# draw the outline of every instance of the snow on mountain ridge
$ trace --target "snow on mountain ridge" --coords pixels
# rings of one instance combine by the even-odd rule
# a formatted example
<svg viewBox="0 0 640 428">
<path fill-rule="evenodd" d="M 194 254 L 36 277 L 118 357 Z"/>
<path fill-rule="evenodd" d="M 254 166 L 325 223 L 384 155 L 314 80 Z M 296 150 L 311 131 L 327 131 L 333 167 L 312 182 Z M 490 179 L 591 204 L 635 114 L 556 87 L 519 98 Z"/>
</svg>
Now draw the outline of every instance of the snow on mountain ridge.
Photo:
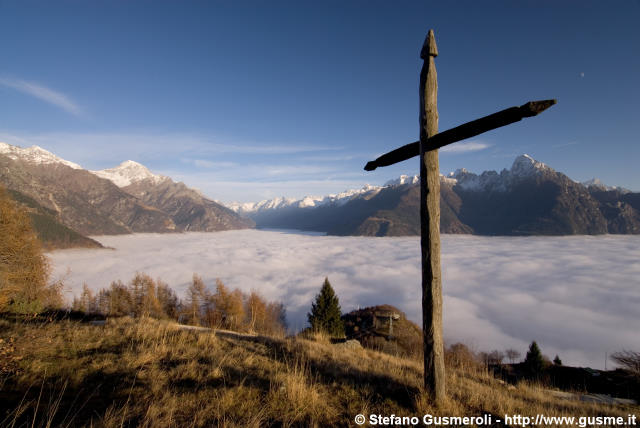
<svg viewBox="0 0 640 428">
<path fill-rule="evenodd" d="M 262 211 L 286 208 L 312 208 L 330 204 L 343 205 L 353 198 L 365 194 L 379 191 L 383 187 L 370 185 L 366 184 L 360 189 L 347 190 L 337 194 L 330 194 L 324 197 L 310 196 L 306 196 L 300 199 L 292 198 L 279 197 L 254 203 L 250 202 L 246 203 L 231 202 L 226 204 L 227 208 L 241 214 L 247 214 Z"/>
<path fill-rule="evenodd" d="M 623 193 L 631 193 L 631 190 L 624 188 L 616 186 L 610 186 L 603 183 L 597 178 L 592 178 L 592 179 L 579 183 L 588 188 L 591 187 L 606 191 L 612 191 L 617 190 Z"/>
<path fill-rule="evenodd" d="M 446 175 L 440 175 L 441 182 L 454 186 L 459 186 L 463 189 L 471 191 L 491 190 L 496 191 L 505 191 L 512 181 L 549 171 L 555 171 L 545 164 L 534 159 L 526 154 L 522 154 L 515 159 L 510 170 L 504 169 L 499 174 L 495 171 L 486 171 L 479 175 L 471 172 L 464 168 L 459 169 Z M 375 186 L 367 185 L 358 190 L 349 190 L 335 195 L 333 194 L 323 197 L 307 196 L 301 199 L 287 198 L 277 198 L 256 203 L 231 203 L 226 206 L 238 213 L 246 214 L 265 210 L 289 207 L 305 208 L 321 206 L 327 204 L 343 204 L 357 196 L 371 191 L 379 192 L 382 188 L 408 185 L 415 185 L 420 183 L 420 175 L 401 175 L 400 177 L 388 181 L 382 186 Z"/>
<path fill-rule="evenodd" d="M 396 179 L 393 179 L 386 182 L 383 187 L 392 186 L 396 186 L 408 184 L 418 184 L 420 181 L 420 176 L 418 175 L 410 176 L 406 175 L 402 175 Z"/>
<path fill-rule="evenodd" d="M 36 145 L 26 149 L 18 146 L 14 146 L 0 141 L 0 154 L 3 154 L 14 160 L 22 160 L 30 163 L 39 164 L 62 164 L 75 169 L 83 169 L 80 165 L 63 159 L 44 149 Z"/>
<path fill-rule="evenodd" d="M 125 187 L 137 182 L 145 180 L 151 180 L 155 185 L 166 180 L 170 180 L 170 178 L 165 176 L 154 174 L 147 168 L 143 165 L 137 162 L 130 160 L 126 160 L 116 167 L 97 171 L 89 171 L 93 174 L 102 178 L 110 180 L 119 187 Z"/>
<path fill-rule="evenodd" d="M 512 175 L 523 177 L 532 175 L 540 171 L 553 171 L 550 167 L 545 164 L 541 162 L 537 161 L 527 154 L 524 154 L 519 156 L 515 159 L 513 163 L 510 171 Z"/>
</svg>

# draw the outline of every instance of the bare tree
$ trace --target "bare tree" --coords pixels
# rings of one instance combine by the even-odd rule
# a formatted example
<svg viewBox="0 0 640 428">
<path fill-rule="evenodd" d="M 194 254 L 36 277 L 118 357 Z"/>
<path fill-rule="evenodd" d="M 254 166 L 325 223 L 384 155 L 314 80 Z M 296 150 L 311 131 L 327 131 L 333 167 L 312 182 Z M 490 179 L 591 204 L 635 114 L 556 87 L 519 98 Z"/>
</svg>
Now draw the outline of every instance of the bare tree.
<svg viewBox="0 0 640 428">
<path fill-rule="evenodd" d="M 516 359 L 520 358 L 521 354 L 520 352 L 512 348 L 510 348 L 504 351 L 506 356 L 509 360 L 512 365 L 514 363 Z"/>
<path fill-rule="evenodd" d="M 496 350 L 492 350 L 488 355 L 488 364 L 493 365 L 500 365 L 505 357 L 505 355 L 503 352 Z"/>
<path fill-rule="evenodd" d="M 611 355 L 611 359 L 618 364 L 623 368 L 633 373 L 637 376 L 640 376 L 640 352 L 633 351 L 629 350 L 623 350 L 614 353 Z"/>
</svg>

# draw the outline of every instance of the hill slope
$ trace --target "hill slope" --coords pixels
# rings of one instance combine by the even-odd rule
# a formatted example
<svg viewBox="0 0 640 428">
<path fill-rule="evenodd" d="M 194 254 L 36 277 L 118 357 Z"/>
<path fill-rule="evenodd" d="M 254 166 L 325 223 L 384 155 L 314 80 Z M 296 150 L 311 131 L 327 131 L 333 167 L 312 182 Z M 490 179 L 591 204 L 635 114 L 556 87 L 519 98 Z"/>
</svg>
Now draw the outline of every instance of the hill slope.
<svg viewBox="0 0 640 428">
<path fill-rule="evenodd" d="M 93 248 L 102 248 L 103 246 L 98 242 L 81 234 L 59 222 L 56 216 L 56 212 L 41 205 L 33 199 L 15 190 L 8 190 L 10 197 L 26 210 L 31 219 L 32 226 L 43 246 L 46 250 L 72 248 L 76 247 Z"/>
<path fill-rule="evenodd" d="M 109 181 L 98 177 L 85 170 L 73 168 L 61 163 L 38 164 L 19 159 L 13 159 L 0 155 L 0 181 L 10 189 L 15 190 L 30 197 L 45 207 L 56 212 L 62 223 L 84 235 L 115 234 L 138 232 L 168 232 L 175 231 L 176 227 L 170 216 L 157 209 L 145 205 L 135 197 L 125 192 Z"/>
<path fill-rule="evenodd" d="M 436 409 L 421 389 L 421 361 L 395 357 L 364 349 L 352 350 L 335 345 L 296 338 L 267 338 L 182 330 L 174 324 L 146 319 L 109 319 L 104 327 L 68 321 L 18 323 L 0 318 L 0 424 L 20 426 L 42 425 L 99 426 L 352 426 L 355 414 L 403 415 L 474 416 L 491 414 L 494 419 L 504 415 L 591 416 L 602 415 L 626 417 L 639 411 L 638 407 L 618 407 L 556 399 L 544 390 L 522 384 L 510 387 L 481 371 L 475 372 L 449 367 L 447 371 L 448 398 L 442 407 Z"/>
<path fill-rule="evenodd" d="M 87 171 L 78 165 L 60 158 L 39 147 L 23 148 L 0 143 L 0 183 L 28 198 L 51 213 L 59 223 L 84 235 L 116 234 L 142 232 L 215 231 L 253 227 L 254 223 L 250 220 L 242 218 L 234 212 L 181 183 L 177 183 L 169 178 L 151 173 L 145 166 L 132 161 L 126 161 L 117 167 L 101 171 Z M 38 217 L 39 222 L 51 222 L 42 218 Z"/>
</svg>

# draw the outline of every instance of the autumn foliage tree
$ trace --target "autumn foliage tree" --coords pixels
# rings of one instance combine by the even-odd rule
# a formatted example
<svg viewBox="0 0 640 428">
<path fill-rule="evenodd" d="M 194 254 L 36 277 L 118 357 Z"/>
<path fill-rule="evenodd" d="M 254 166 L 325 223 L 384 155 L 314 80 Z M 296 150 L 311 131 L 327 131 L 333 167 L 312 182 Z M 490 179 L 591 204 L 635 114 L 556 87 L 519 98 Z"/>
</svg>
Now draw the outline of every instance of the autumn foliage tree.
<svg viewBox="0 0 640 428">
<path fill-rule="evenodd" d="M 286 316 L 284 306 L 280 303 L 268 302 L 259 295 L 256 291 L 253 291 L 245 297 L 245 316 L 247 327 L 250 332 L 256 332 L 270 334 L 284 333 L 286 325 Z"/>
<path fill-rule="evenodd" d="M 133 313 L 134 307 L 133 297 L 128 288 L 125 284 L 118 280 L 111 283 L 109 288 L 101 291 L 107 306 L 101 308 L 101 312 L 106 315 L 119 316 L 128 315 Z"/>
<path fill-rule="evenodd" d="M 221 315 L 221 327 L 233 330 L 241 329 L 245 323 L 245 315 L 244 297 L 241 291 L 237 289 L 230 291 L 222 281 L 218 279 L 216 282 L 216 290 L 213 296 L 214 309 Z"/>
<path fill-rule="evenodd" d="M 90 314 L 99 314 L 107 316 L 119 316 L 128 315 L 138 317 L 166 318 L 189 324 L 214 328 L 219 328 L 263 334 L 283 334 L 286 330 L 286 314 L 284 306 L 280 303 L 267 301 L 255 291 L 247 295 L 236 289 L 230 290 L 220 279 L 216 280 L 215 292 L 210 290 L 199 275 L 194 274 L 190 285 L 186 291 L 186 301 L 181 301 L 171 287 L 160 279 L 155 280 L 146 273 L 136 273 L 127 286 L 119 280 L 112 282 L 109 288 L 103 289 L 95 295 L 85 283 L 79 297 L 74 298 L 72 309 Z"/>
<path fill-rule="evenodd" d="M 82 312 L 87 313 L 97 313 L 99 310 L 98 299 L 91 290 L 85 282 L 83 285 L 82 292 L 79 298 L 74 298 L 72 305 L 73 310 Z"/>
<path fill-rule="evenodd" d="M 0 312 L 5 311 L 24 313 L 36 313 L 47 307 L 53 307 L 62 305 L 61 284 L 48 285 L 50 269 L 49 263 L 43 253 L 41 245 L 33 230 L 29 216 L 11 199 L 5 189 L 0 186 Z"/>
<path fill-rule="evenodd" d="M 166 283 L 159 279 L 156 282 L 156 296 L 161 308 L 161 312 L 167 317 L 171 319 L 177 319 L 179 315 L 180 300 L 172 288 Z"/>
</svg>

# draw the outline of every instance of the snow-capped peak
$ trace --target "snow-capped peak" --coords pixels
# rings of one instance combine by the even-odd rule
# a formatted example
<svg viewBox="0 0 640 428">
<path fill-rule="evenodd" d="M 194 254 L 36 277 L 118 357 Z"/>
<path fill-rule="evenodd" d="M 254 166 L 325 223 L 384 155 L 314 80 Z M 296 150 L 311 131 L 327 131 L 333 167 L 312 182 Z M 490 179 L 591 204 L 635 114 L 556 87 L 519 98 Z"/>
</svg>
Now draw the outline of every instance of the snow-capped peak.
<svg viewBox="0 0 640 428">
<path fill-rule="evenodd" d="M 479 175 L 471 172 L 464 168 L 459 169 L 446 175 L 440 175 L 440 181 L 452 186 L 456 185 L 466 190 L 473 191 L 489 190 L 494 191 L 505 191 L 513 181 L 517 181 L 523 178 L 535 175 L 543 171 L 553 172 L 552 168 L 541 162 L 537 161 L 527 154 L 523 154 L 516 158 L 510 170 L 504 170 L 500 173 L 493 171 L 486 171 Z M 228 203 L 227 207 L 241 214 L 250 214 L 262 211 L 273 210 L 285 208 L 309 208 L 332 204 L 341 205 L 361 195 L 372 195 L 387 187 L 394 187 L 406 185 L 416 185 L 420 183 L 420 175 L 402 175 L 397 178 L 388 181 L 382 186 L 375 186 L 365 185 L 362 189 L 350 190 L 337 194 L 331 194 L 324 197 L 307 196 L 301 199 L 287 198 L 282 197 L 255 203 Z"/>
<path fill-rule="evenodd" d="M 75 169 L 83 169 L 80 165 L 63 159 L 40 147 L 35 145 L 29 148 L 23 148 L 0 142 L 0 154 L 5 155 L 14 160 L 21 160 L 29 163 L 40 164 L 62 164 Z"/>
<path fill-rule="evenodd" d="M 511 174 L 517 176 L 528 176 L 533 174 L 539 171 L 550 170 L 552 169 L 542 162 L 537 161 L 527 154 L 524 154 L 519 156 L 515 159 L 511 168 Z"/>
<path fill-rule="evenodd" d="M 337 205 L 341 205 L 358 196 L 363 195 L 371 195 L 381 190 L 382 186 L 373 186 L 366 184 L 361 189 L 349 190 L 336 194 L 330 194 L 324 197 L 312 196 L 306 196 L 300 199 L 292 198 L 279 197 L 254 203 L 243 203 L 233 202 L 225 204 L 229 209 L 241 214 L 249 214 L 258 212 L 288 208 L 314 208 L 330 204 Z"/>
<path fill-rule="evenodd" d="M 145 180 L 151 180 L 155 185 L 170 178 L 160 175 L 154 174 L 147 168 L 143 165 L 137 162 L 130 160 L 122 162 L 118 167 L 97 171 L 89 171 L 92 173 L 100 177 L 111 181 L 119 187 L 125 187 L 137 182 Z"/>
<path fill-rule="evenodd" d="M 582 184 L 586 187 L 594 186 L 597 187 L 603 187 L 607 188 L 611 186 L 607 186 L 603 183 L 602 183 L 600 179 L 596 178 L 592 178 L 592 179 L 585 181 L 580 184 Z"/>
<path fill-rule="evenodd" d="M 482 190 L 505 191 L 509 186 L 512 181 L 536 175 L 544 171 L 553 172 L 554 170 L 545 164 L 534 159 L 526 153 L 517 157 L 514 161 L 510 170 L 505 169 L 499 174 L 495 171 L 484 171 L 482 174 L 478 175 L 463 168 L 458 169 L 454 172 L 449 173 L 444 179 L 451 184 L 460 186 L 462 189 L 476 191 Z"/>
<path fill-rule="evenodd" d="M 592 187 L 602 190 L 610 191 L 617 190 L 623 193 L 630 193 L 631 191 L 627 189 L 621 187 L 613 186 L 609 186 L 603 183 L 600 179 L 596 178 L 591 179 L 580 183 L 587 188 Z"/>
<path fill-rule="evenodd" d="M 419 175 L 410 176 L 406 175 L 401 175 L 400 177 L 387 181 L 384 185 L 384 187 L 389 186 L 398 186 L 408 184 L 415 184 L 419 183 L 420 179 Z"/>
</svg>

